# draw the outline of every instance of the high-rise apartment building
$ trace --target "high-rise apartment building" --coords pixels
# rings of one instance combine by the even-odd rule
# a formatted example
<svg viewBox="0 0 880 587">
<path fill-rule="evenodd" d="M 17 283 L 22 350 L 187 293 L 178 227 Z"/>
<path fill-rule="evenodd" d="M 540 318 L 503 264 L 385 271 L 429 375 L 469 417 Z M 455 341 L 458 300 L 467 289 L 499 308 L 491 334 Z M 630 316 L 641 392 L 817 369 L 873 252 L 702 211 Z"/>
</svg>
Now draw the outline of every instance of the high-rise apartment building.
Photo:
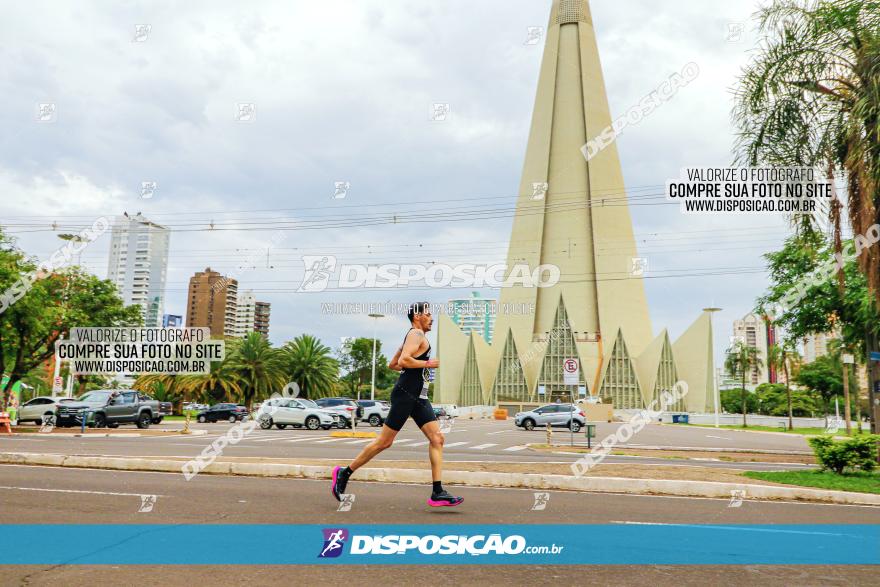
<svg viewBox="0 0 880 587">
<path fill-rule="evenodd" d="M 222 275 L 218 272 L 207 268 L 202 272 L 197 272 L 189 281 L 186 321 L 187 327 L 209 327 L 212 336 L 236 336 L 237 292 L 238 285 L 236 280 Z"/>
<path fill-rule="evenodd" d="M 125 305 L 141 305 L 145 327 L 160 327 L 163 315 L 170 235 L 170 229 L 150 221 L 139 213 L 132 217 L 126 213 L 117 218 L 112 228 L 107 278 L 115 284 Z"/>
<path fill-rule="evenodd" d="M 481 298 L 477 292 L 472 292 L 472 298 L 453 299 L 449 301 L 450 317 L 463 333 L 477 332 L 486 342 L 491 344 L 495 321 L 497 301 L 493 299 Z"/>
<path fill-rule="evenodd" d="M 269 327 L 270 303 L 257 301 L 252 291 L 245 291 L 238 298 L 237 304 L 235 337 L 244 337 L 249 333 L 255 331 L 261 333 L 264 337 L 268 337 Z"/>
<path fill-rule="evenodd" d="M 754 314 L 748 314 L 742 319 L 734 321 L 732 343 L 741 342 L 747 346 L 758 348 L 758 356 L 761 360 L 761 367 L 753 367 L 750 375 L 746 379 L 746 386 L 756 386 L 762 383 L 775 383 L 777 378 L 775 370 L 768 368 L 767 353 L 769 346 L 776 344 L 778 339 L 776 328 L 765 319 Z"/>
</svg>

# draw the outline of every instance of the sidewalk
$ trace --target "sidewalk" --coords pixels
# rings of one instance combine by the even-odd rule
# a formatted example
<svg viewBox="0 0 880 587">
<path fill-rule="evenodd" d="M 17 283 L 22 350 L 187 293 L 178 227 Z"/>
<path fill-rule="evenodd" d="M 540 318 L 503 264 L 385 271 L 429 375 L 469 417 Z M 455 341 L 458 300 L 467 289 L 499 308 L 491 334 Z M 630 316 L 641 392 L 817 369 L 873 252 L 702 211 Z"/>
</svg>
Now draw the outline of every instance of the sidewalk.
<svg viewBox="0 0 880 587">
<path fill-rule="evenodd" d="M 587 474 L 579 477 L 573 475 L 569 463 L 512 463 L 447 461 L 444 465 L 444 481 L 451 484 L 479 487 L 496 487 L 633 494 L 722 498 L 729 499 L 733 491 L 744 492 L 745 498 L 880 506 L 880 495 L 816 489 L 781 485 L 742 477 L 733 472 L 702 467 L 673 467 L 638 465 L 599 465 Z M 0 463 L 137 471 L 150 471 L 182 473 L 182 467 L 188 460 L 183 457 L 141 457 L 74 455 L 0 452 Z M 277 459 L 234 457 L 220 457 L 204 468 L 202 474 L 212 474 L 319 479 L 328 479 L 333 466 L 341 463 L 320 459 Z M 430 473 L 427 463 L 420 461 L 376 461 L 356 472 L 356 479 L 360 481 L 425 484 L 430 482 Z"/>
</svg>

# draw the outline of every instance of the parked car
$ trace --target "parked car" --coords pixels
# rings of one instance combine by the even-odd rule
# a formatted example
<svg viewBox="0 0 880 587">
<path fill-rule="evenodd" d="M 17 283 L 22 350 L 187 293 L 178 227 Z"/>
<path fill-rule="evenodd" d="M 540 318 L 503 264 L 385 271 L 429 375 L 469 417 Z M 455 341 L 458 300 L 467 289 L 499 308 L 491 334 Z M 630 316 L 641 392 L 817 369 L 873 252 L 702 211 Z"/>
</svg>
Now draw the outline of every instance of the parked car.
<svg viewBox="0 0 880 587">
<path fill-rule="evenodd" d="M 230 403 L 219 403 L 199 412 L 196 417 L 198 422 L 202 423 L 209 422 L 228 421 L 232 423 L 243 420 L 249 415 L 246 407 Z"/>
<path fill-rule="evenodd" d="M 77 401 L 71 398 L 60 396 L 44 396 L 34 398 L 21 405 L 18 410 L 18 423 L 31 422 L 42 425 L 44 416 L 54 418 L 59 404 L 67 402 L 72 402 Z"/>
<path fill-rule="evenodd" d="M 152 424 L 157 424 L 161 423 L 164 417 L 172 415 L 173 411 L 173 404 L 170 402 L 165 402 L 157 401 L 159 408 L 158 414 L 154 414 Z M 140 399 L 146 401 L 156 401 L 151 397 L 142 393 L 140 395 Z"/>
<path fill-rule="evenodd" d="M 198 412 L 206 410 L 210 408 L 210 406 L 205 404 L 195 403 L 184 403 L 182 406 L 182 410 L 184 414 L 188 411 L 194 411 Z"/>
<path fill-rule="evenodd" d="M 289 425 L 297 428 L 304 427 L 314 431 L 319 428 L 328 429 L 339 424 L 339 416 L 331 411 L 320 408 L 317 404 L 306 399 L 272 398 L 263 403 L 255 414 L 262 429 L 270 429 L 273 425 L 280 429 L 284 429 Z"/>
<path fill-rule="evenodd" d="M 585 413 L 572 404 L 561 404 L 549 404 L 530 411 L 516 413 L 514 419 L 515 425 L 531 431 L 536 427 L 544 427 L 548 426 L 570 428 L 573 432 L 577 432 L 586 424 Z"/>
<path fill-rule="evenodd" d="M 356 401 L 349 398 L 334 397 L 332 398 L 320 398 L 314 402 L 320 407 L 335 412 L 340 416 L 340 420 L 338 424 L 339 428 L 348 428 L 352 427 L 352 416 L 355 420 L 355 424 L 363 417 L 363 408 L 359 406 Z"/>
<path fill-rule="evenodd" d="M 391 407 L 380 401 L 370 400 L 358 400 L 357 403 L 362 409 L 361 419 L 366 420 L 372 427 L 381 426 L 387 417 Z"/>
<path fill-rule="evenodd" d="M 159 415 L 159 404 L 154 400 L 144 400 L 139 392 L 131 390 L 94 390 L 84 394 L 72 402 L 64 402 L 58 405 L 56 418 L 58 426 L 68 426 L 81 425 L 84 417 L 87 426 L 99 428 L 107 427 L 114 428 L 123 423 L 133 423 L 142 429 L 149 428 L 155 416 Z"/>
</svg>

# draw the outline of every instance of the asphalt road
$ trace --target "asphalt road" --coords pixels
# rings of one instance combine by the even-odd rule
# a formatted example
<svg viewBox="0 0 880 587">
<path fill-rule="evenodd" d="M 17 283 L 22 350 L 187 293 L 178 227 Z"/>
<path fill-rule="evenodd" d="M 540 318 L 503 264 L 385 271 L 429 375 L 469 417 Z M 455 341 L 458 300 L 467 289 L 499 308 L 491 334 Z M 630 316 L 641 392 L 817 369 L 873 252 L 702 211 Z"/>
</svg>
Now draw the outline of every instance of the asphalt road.
<svg viewBox="0 0 880 587">
<path fill-rule="evenodd" d="M 194 424 L 193 429 L 207 429 L 208 435 L 163 437 L 77 437 L 52 435 L 0 437 L 0 451 L 137 456 L 179 456 L 191 458 L 233 426 L 228 422 L 212 424 Z M 445 459 L 451 461 L 541 462 L 572 462 L 581 455 L 567 454 L 564 448 L 551 452 L 530 450 L 526 444 L 546 442 L 545 430 L 526 431 L 518 429 L 509 421 L 477 420 L 458 420 L 446 436 Z M 292 458 L 324 458 L 349 462 L 370 439 L 333 438 L 325 430 L 311 431 L 303 429 L 265 430 L 257 428 L 239 442 L 224 449 L 224 456 Z M 618 447 L 667 446 L 704 448 L 784 450 L 810 452 L 804 437 L 770 433 L 760 433 L 655 425 L 650 425 Z M 412 422 L 408 422 L 395 441 L 393 446 L 382 454 L 381 459 L 418 460 L 426 458 L 428 441 Z M 769 463 L 739 463 L 706 460 L 698 462 L 700 466 L 745 470 L 771 470 L 805 468 L 805 465 Z M 669 465 L 681 464 L 694 465 L 694 461 L 679 461 L 662 458 L 622 456 L 610 456 L 603 462 Z M 621 424 L 599 424 L 596 441 L 614 433 Z M 553 443 L 566 443 L 571 436 L 566 429 L 555 429 L 553 435 Z M 154 428 L 162 429 L 181 428 L 182 422 L 168 422 Z M 582 435 L 574 435 L 575 443 L 584 444 Z M 357 430 L 374 431 L 379 429 L 364 425 Z"/>
<path fill-rule="evenodd" d="M 533 490 L 454 487 L 454 492 L 465 497 L 465 505 L 453 510 L 434 510 L 425 505 L 428 487 L 400 484 L 352 483 L 348 489 L 357 496 L 352 511 L 338 512 L 336 503 L 328 494 L 327 481 L 199 475 L 188 483 L 178 474 L 127 472 L 4 465 L 0 467 L 0 517 L 6 523 L 37 524 L 60 523 L 189 523 L 306 524 L 310 523 L 467 524 L 497 523 L 528 524 L 623 524 L 642 523 L 763 524 L 770 523 L 851 524 L 880 523 L 880 508 L 813 504 L 745 501 L 738 508 L 718 499 L 551 492 L 546 509 L 536 512 Z M 575 581 L 601 585 L 743 585 L 758 582 L 768 585 L 876 585 L 876 567 L 828 566 L 779 567 L 775 566 L 528 566 L 345 566 L 323 567 L 214 566 L 153 566 L 145 567 L 60 565 L 56 566 L 8 566 L 0 569 L 0 585 L 116 585 L 135 582 L 139 585 L 180 585 L 201 582 L 222 585 L 340 584 L 392 584 L 471 585 L 501 582 L 512 585 Z M 142 513 L 143 495 L 157 495 L 152 511 Z"/>
</svg>

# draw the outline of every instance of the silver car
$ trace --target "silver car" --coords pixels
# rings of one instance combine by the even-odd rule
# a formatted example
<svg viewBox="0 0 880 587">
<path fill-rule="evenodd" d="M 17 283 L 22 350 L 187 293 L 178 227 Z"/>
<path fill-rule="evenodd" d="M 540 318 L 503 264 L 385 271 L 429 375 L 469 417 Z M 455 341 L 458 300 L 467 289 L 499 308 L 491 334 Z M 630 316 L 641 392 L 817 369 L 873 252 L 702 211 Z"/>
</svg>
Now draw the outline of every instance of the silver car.
<svg viewBox="0 0 880 587">
<path fill-rule="evenodd" d="M 320 428 L 327 429 L 338 425 L 339 420 L 338 416 L 322 409 L 309 399 L 299 399 L 273 398 L 263 403 L 255 415 L 262 429 L 270 429 L 273 425 L 280 429 L 284 429 L 289 425 L 297 428 L 302 427 L 312 430 Z"/>
<path fill-rule="evenodd" d="M 584 425 L 586 421 L 584 412 L 574 405 L 561 403 L 545 405 L 530 411 L 516 413 L 514 419 L 515 425 L 531 431 L 536 427 L 564 427 L 569 428 L 574 432 L 578 432 Z"/>
<path fill-rule="evenodd" d="M 32 399 L 19 407 L 17 416 L 19 422 L 32 422 L 36 424 L 43 424 L 43 416 L 47 416 L 55 417 L 58 404 L 65 402 L 71 402 L 76 401 L 72 398 L 57 396 L 43 396 Z"/>
</svg>

